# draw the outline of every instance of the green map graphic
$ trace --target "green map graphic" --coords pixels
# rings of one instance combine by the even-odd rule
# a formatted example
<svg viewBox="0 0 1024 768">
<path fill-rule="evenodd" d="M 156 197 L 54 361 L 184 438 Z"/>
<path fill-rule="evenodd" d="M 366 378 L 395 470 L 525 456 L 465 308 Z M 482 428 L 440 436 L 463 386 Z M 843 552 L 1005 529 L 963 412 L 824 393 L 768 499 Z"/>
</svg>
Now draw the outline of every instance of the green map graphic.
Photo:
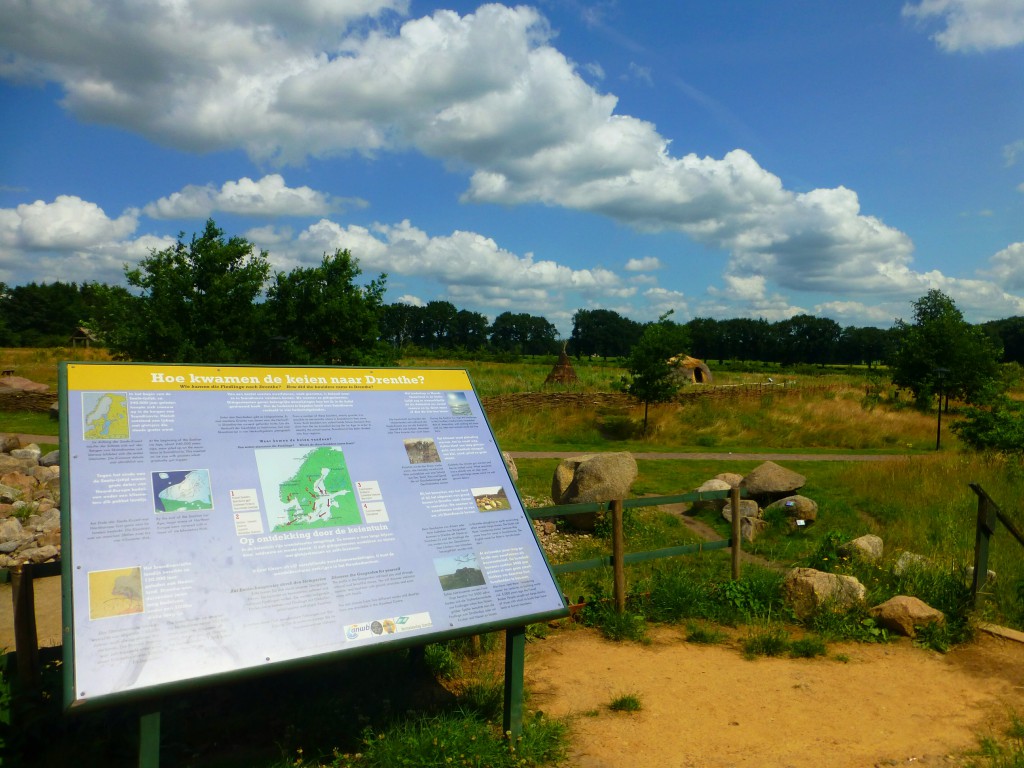
<svg viewBox="0 0 1024 768">
<path fill-rule="evenodd" d="M 126 439 L 130 436 L 129 427 L 127 397 L 122 393 L 83 393 L 83 414 L 84 440 Z"/>
<path fill-rule="evenodd" d="M 343 452 L 336 447 L 318 447 L 303 456 L 299 469 L 292 476 L 280 483 L 278 498 L 288 521 L 277 523 L 272 530 L 278 531 L 331 526 L 358 525 L 362 522 Z"/>
</svg>

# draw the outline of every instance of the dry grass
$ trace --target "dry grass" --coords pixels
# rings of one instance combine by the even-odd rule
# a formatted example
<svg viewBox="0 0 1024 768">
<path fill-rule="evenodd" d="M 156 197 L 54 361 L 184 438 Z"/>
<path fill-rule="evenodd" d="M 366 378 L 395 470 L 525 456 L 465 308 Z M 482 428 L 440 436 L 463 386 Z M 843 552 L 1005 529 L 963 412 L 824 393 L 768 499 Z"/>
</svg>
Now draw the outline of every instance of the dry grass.
<svg viewBox="0 0 1024 768">
<path fill-rule="evenodd" d="M 48 384 L 53 392 L 57 390 L 57 364 L 63 361 L 104 361 L 112 359 L 105 348 L 60 347 L 56 348 L 0 348 L 0 369 L 6 370 L 13 369 L 16 376 L 23 377 L 38 383 Z"/>
</svg>

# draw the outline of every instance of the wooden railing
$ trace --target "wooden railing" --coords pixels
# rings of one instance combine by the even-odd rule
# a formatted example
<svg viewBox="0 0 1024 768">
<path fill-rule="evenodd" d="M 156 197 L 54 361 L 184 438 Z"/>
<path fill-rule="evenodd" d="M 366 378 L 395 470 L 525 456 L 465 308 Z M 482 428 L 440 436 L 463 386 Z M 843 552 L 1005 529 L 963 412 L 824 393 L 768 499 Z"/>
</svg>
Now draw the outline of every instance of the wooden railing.
<svg viewBox="0 0 1024 768">
<path fill-rule="evenodd" d="M 997 521 L 1001 523 L 1023 547 L 1024 537 L 1012 521 L 995 503 L 979 484 L 973 483 L 969 485 L 978 497 L 974 569 L 971 588 L 972 603 L 977 607 L 980 597 L 981 590 L 987 578 L 989 549 L 990 541 L 996 530 Z"/>
<path fill-rule="evenodd" d="M 736 487 L 728 491 L 695 492 L 679 495 L 651 497 L 580 504 L 564 505 L 530 509 L 527 514 L 534 520 L 594 513 L 608 513 L 611 519 L 612 551 L 610 555 L 584 560 L 552 565 L 552 571 L 556 574 L 580 571 L 611 566 L 613 571 L 615 609 L 619 613 L 624 612 L 626 599 L 625 565 L 727 548 L 732 549 L 732 579 L 737 580 L 740 576 L 741 535 L 740 530 L 741 518 L 739 510 L 742 491 Z M 659 506 L 663 505 L 721 499 L 730 500 L 732 525 L 731 538 L 626 554 L 622 512 L 627 508 Z"/>
</svg>

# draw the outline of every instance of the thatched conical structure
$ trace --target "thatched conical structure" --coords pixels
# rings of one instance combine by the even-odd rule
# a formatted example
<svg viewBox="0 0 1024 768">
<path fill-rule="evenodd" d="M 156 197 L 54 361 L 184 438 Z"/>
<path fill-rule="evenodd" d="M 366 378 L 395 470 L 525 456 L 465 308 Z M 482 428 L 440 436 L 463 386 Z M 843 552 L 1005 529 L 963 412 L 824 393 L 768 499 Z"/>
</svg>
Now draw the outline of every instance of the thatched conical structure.
<svg viewBox="0 0 1024 768">
<path fill-rule="evenodd" d="M 546 378 L 544 383 L 545 385 L 554 383 L 561 384 L 574 384 L 579 382 L 579 378 L 574 369 L 566 350 L 566 346 L 564 343 L 558 359 L 558 360 L 553 368 Z"/>
</svg>

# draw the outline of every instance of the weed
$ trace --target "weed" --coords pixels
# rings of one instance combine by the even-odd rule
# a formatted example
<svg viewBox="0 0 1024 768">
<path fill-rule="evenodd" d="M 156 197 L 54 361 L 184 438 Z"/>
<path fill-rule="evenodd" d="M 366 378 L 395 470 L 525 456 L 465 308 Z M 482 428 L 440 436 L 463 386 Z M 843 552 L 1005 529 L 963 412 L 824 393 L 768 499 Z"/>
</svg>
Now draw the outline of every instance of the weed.
<svg viewBox="0 0 1024 768">
<path fill-rule="evenodd" d="M 810 621 L 809 628 L 824 638 L 835 640 L 850 640 L 858 642 L 883 643 L 889 640 L 888 631 L 866 612 L 866 608 L 860 607 L 846 611 L 822 610 L 817 611 Z"/>
<path fill-rule="evenodd" d="M 815 636 L 805 636 L 805 637 L 793 640 L 790 644 L 789 651 L 790 656 L 796 658 L 813 658 L 827 655 L 827 647 L 825 642 L 822 638 Z"/>
<path fill-rule="evenodd" d="M 422 768 L 487 765 L 502 768 L 525 765 L 531 766 L 560 761 L 566 755 L 567 731 L 564 723 L 546 718 L 540 713 L 524 723 L 522 736 L 514 743 L 510 743 L 494 726 L 475 716 L 461 713 L 445 713 L 440 715 L 399 722 L 385 729 L 367 729 L 363 734 L 361 751 L 337 755 L 332 768 L 390 768 L 394 766 L 416 766 Z"/>
<path fill-rule="evenodd" d="M 481 679 L 468 681 L 460 689 L 457 698 L 457 707 L 461 712 L 479 715 L 487 720 L 497 720 L 502 715 L 504 700 L 504 688 L 503 681 L 490 674 L 485 674 Z"/>
<path fill-rule="evenodd" d="M 842 653 L 838 653 L 832 657 L 836 662 L 843 663 L 849 663 L 851 660 L 848 654 Z"/>
<path fill-rule="evenodd" d="M 462 669 L 461 665 L 449 643 L 435 643 L 424 646 L 424 660 L 427 667 L 435 677 L 443 679 L 451 679 L 461 674 Z"/>
<path fill-rule="evenodd" d="M 616 612 L 613 608 L 601 608 L 596 610 L 584 611 L 585 616 L 584 623 L 597 627 L 606 638 L 615 641 L 631 640 L 631 641 L 643 643 L 648 641 L 646 621 L 643 615 L 625 611 L 621 614 Z"/>
<path fill-rule="evenodd" d="M 967 768 L 1024 768 L 1024 720 L 1015 713 L 1011 713 L 1011 720 L 1009 725 L 1004 731 L 1001 738 L 990 736 L 979 738 L 979 750 L 976 754 L 981 760 L 967 763 Z"/>
<path fill-rule="evenodd" d="M 741 645 L 745 659 L 752 659 L 758 656 L 776 657 L 785 654 L 791 646 L 791 640 L 784 628 L 776 626 L 767 626 L 762 629 L 750 632 Z"/>
<path fill-rule="evenodd" d="M 639 712 L 642 708 L 642 702 L 638 694 L 622 694 L 617 696 L 610 702 L 608 706 L 610 710 L 618 712 Z"/>
<path fill-rule="evenodd" d="M 727 637 L 724 632 L 713 626 L 701 623 L 688 623 L 686 633 L 686 640 L 692 643 L 709 645 L 723 643 Z"/>
</svg>

